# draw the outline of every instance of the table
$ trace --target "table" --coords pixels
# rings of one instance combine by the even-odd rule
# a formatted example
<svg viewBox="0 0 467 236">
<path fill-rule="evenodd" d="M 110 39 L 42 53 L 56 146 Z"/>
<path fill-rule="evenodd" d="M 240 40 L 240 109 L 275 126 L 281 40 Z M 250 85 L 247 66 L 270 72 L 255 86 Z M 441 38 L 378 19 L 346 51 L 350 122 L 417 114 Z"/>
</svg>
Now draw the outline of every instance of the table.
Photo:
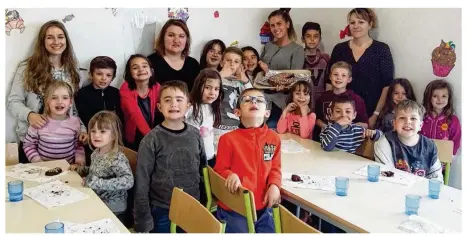
<svg viewBox="0 0 467 236">
<path fill-rule="evenodd" d="M 130 233 L 127 229 L 118 219 L 99 197 L 96 195 L 92 189 L 83 187 L 81 183 L 83 179 L 75 172 L 69 172 L 58 179 L 68 182 L 69 185 L 90 196 L 85 200 L 70 204 L 65 206 L 48 209 L 25 195 L 23 195 L 23 200 L 18 202 L 10 202 L 6 200 L 5 206 L 6 230 L 7 233 L 44 233 L 44 228 L 46 224 L 56 220 L 65 221 L 75 223 L 86 223 L 106 218 L 110 218 L 119 229 L 121 233 Z M 63 169 L 67 169 L 69 165 L 64 159 L 57 161 L 53 161 L 30 164 L 27 165 L 33 165 L 44 166 L 52 168 L 57 166 Z M 42 184 L 32 181 L 24 181 L 24 189 L 36 186 Z M 5 188 L 6 196 L 8 196 L 7 183 L 15 178 L 6 176 Z"/>
<path fill-rule="evenodd" d="M 405 208 L 405 195 L 409 193 L 421 195 L 422 197 L 419 211 L 419 215 L 454 231 L 462 232 L 462 214 L 454 211 L 456 209 L 462 209 L 462 191 L 443 185 L 440 195 L 440 199 L 435 200 L 428 197 L 428 180 L 420 177 L 410 188 L 405 186 L 381 180 L 375 183 L 367 181 L 366 177 L 353 174 L 356 170 L 367 164 L 375 162 L 349 153 L 341 151 L 326 152 L 322 150 L 319 143 L 311 140 L 306 140 L 291 134 L 280 134 L 282 140 L 292 139 L 311 151 L 307 153 L 291 154 L 282 153 L 282 171 L 294 173 L 310 172 L 314 175 L 323 176 L 345 176 L 350 178 L 348 193 L 347 197 L 339 197 L 333 192 L 329 192 L 306 189 L 301 189 L 282 186 L 281 195 L 287 200 L 348 232 L 391 233 L 403 233 L 404 231 L 397 229 L 398 225 L 409 218 L 404 212 Z"/>
</svg>

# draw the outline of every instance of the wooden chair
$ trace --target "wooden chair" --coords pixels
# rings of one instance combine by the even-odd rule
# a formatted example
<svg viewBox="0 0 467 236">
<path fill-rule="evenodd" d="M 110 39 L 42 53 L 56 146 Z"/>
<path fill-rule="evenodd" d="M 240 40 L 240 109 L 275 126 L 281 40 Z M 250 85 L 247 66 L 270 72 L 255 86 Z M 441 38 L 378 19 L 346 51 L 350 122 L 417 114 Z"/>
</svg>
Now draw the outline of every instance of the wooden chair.
<svg viewBox="0 0 467 236">
<path fill-rule="evenodd" d="M 212 195 L 213 195 L 228 207 L 237 213 L 245 217 L 247 220 L 248 229 L 251 234 L 255 232 L 254 224 L 257 220 L 256 210 L 254 202 L 254 197 L 253 193 L 249 190 L 242 187 L 234 194 L 230 193 L 225 186 L 225 179 L 217 173 L 210 167 L 204 167 L 203 170 L 204 176 L 207 198 L 208 196 L 208 202 L 206 208 L 211 210 L 212 199 Z"/>
<path fill-rule="evenodd" d="M 273 211 L 274 223 L 276 233 L 321 233 L 321 232 L 310 226 L 298 218 L 286 209 L 286 208 L 279 204 L 275 204 L 273 207 Z"/>
<path fill-rule="evenodd" d="M 137 152 L 134 151 L 126 147 L 122 146 L 120 146 L 121 151 L 124 153 L 128 160 L 133 173 L 134 176 L 136 172 L 137 155 Z"/>
<path fill-rule="evenodd" d="M 438 157 L 441 163 L 445 163 L 444 184 L 448 186 L 449 180 L 450 170 L 450 166 L 452 162 L 453 156 L 453 142 L 450 140 L 445 140 L 433 139 L 434 142 L 437 148 L 438 153 Z"/>
<path fill-rule="evenodd" d="M 19 163 L 18 144 L 16 143 L 6 143 L 5 149 L 6 153 L 6 159 L 5 157 L 6 162 L 6 166 L 15 165 Z"/>
<path fill-rule="evenodd" d="M 180 189 L 176 187 L 173 190 L 170 207 L 169 214 L 169 218 L 171 222 L 170 229 L 171 233 L 176 233 L 176 227 L 178 226 L 188 233 L 225 233 L 225 224 L 218 221 L 211 213 L 211 212 L 202 205 L 194 198 Z"/>
<path fill-rule="evenodd" d="M 374 141 L 370 139 L 366 139 L 360 147 L 356 150 L 355 154 L 363 157 L 370 160 L 375 161 L 374 154 Z"/>
</svg>

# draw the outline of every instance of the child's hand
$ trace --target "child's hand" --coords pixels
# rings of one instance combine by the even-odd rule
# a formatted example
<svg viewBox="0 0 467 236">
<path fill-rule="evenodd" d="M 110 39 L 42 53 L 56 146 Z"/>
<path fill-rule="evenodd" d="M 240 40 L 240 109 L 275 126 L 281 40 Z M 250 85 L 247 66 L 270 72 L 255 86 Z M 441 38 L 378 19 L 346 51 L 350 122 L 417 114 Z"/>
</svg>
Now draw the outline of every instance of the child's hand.
<svg viewBox="0 0 467 236">
<path fill-rule="evenodd" d="M 258 64 L 262 70 L 263 70 L 265 74 L 269 72 L 269 70 L 268 65 L 261 61 L 259 61 Z"/>
<path fill-rule="evenodd" d="M 279 204 L 281 199 L 280 195 L 280 191 L 278 187 L 274 184 L 271 184 L 266 193 L 264 198 L 263 203 L 268 203 L 268 207 L 270 208 L 275 204 Z"/>
<path fill-rule="evenodd" d="M 249 82 L 249 80 L 246 76 L 246 74 L 243 68 L 243 66 L 239 66 L 236 71 L 235 74 L 236 79 L 240 81 L 245 84 Z"/>
<path fill-rule="evenodd" d="M 230 174 L 226 180 L 226 186 L 228 190 L 232 193 L 235 193 L 241 185 L 240 179 L 239 178 L 237 174 L 233 173 L 231 174 Z"/>
<path fill-rule="evenodd" d="M 68 170 L 72 171 L 76 171 L 79 166 L 80 165 L 74 164 L 73 164 L 69 166 Z"/>
<path fill-rule="evenodd" d="M 83 144 L 87 144 L 88 142 L 88 136 L 89 138 L 88 134 L 83 132 L 84 133 L 80 133 L 79 137 L 79 141 L 83 143 Z"/>
<path fill-rule="evenodd" d="M 334 121 L 337 123 L 342 126 L 345 126 L 351 124 L 351 120 L 344 116 L 345 117 L 341 117 Z"/>
<path fill-rule="evenodd" d="M 301 105 L 300 107 L 301 115 L 304 116 L 308 115 L 309 108 L 308 105 L 304 104 L 306 105 Z"/>
<path fill-rule="evenodd" d="M 365 130 L 363 133 L 363 137 L 364 139 L 367 138 L 371 138 L 369 139 L 373 138 L 376 133 L 376 130 L 366 129 Z"/>
<path fill-rule="evenodd" d="M 34 128 L 39 129 L 46 125 L 47 121 L 47 118 L 42 115 L 32 112 L 30 112 L 27 118 L 28 123 Z"/>
<path fill-rule="evenodd" d="M 284 110 L 285 111 L 288 113 L 295 110 L 297 108 L 297 104 L 293 102 L 292 102 L 288 104 Z"/>
<path fill-rule="evenodd" d="M 86 163 L 85 164 L 85 159 L 81 160 L 75 160 L 75 164 L 80 166 L 84 166 Z"/>
</svg>

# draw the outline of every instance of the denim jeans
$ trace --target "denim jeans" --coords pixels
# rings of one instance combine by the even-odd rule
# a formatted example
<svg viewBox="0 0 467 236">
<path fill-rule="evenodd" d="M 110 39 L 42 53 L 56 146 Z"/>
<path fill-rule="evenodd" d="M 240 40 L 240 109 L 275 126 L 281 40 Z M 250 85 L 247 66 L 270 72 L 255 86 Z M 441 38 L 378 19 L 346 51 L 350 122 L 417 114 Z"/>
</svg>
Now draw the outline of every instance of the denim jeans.
<svg viewBox="0 0 467 236">
<path fill-rule="evenodd" d="M 226 226 L 225 233 L 248 233 L 248 228 L 247 221 L 245 217 L 233 211 L 228 211 L 221 209 L 223 208 L 218 207 L 217 212 L 217 219 L 226 221 Z M 275 233 L 274 221 L 272 213 L 272 208 L 265 208 L 265 209 L 257 211 L 257 215 L 258 219 L 254 224 L 256 234 L 257 233 Z"/>
</svg>

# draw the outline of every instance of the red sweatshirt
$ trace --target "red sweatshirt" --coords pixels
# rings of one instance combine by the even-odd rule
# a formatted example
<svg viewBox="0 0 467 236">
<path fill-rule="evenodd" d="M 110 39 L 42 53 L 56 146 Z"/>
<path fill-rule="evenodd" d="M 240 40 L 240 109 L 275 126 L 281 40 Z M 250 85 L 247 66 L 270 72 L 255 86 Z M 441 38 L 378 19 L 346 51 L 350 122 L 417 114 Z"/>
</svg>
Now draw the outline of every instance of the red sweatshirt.
<svg viewBox="0 0 467 236">
<path fill-rule="evenodd" d="M 256 210 L 260 210 L 267 206 L 263 201 L 270 184 L 274 184 L 280 188 L 281 186 L 281 141 L 279 136 L 265 125 L 257 128 L 244 128 L 241 124 L 239 129 L 232 131 L 221 136 L 219 140 L 216 162 L 214 170 L 226 179 L 232 173 L 237 174 L 241 182 L 242 186 L 250 190 L 254 193 Z M 225 210 L 231 210 L 219 200 L 218 205 Z"/>
<path fill-rule="evenodd" d="M 134 141 L 137 128 L 145 136 L 151 129 L 147 123 L 138 105 L 138 94 L 136 90 L 130 90 L 126 81 L 120 86 L 120 95 L 122 112 L 124 117 L 124 126 L 125 130 L 124 134 L 127 141 L 131 143 Z M 154 114 L 156 110 L 156 105 L 158 101 L 160 87 L 159 83 L 157 83 L 151 87 L 153 88 L 149 88 L 148 96 L 150 100 L 150 107 L 152 112 L 151 114 L 152 122 L 154 122 Z"/>
</svg>

